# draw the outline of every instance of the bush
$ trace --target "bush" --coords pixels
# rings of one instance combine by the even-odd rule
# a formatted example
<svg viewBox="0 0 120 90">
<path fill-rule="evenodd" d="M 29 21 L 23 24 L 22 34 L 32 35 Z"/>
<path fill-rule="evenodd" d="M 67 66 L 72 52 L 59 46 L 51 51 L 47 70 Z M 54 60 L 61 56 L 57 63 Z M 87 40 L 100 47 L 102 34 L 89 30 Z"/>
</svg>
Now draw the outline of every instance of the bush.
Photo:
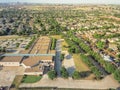
<svg viewBox="0 0 120 90">
<path fill-rule="evenodd" d="M 72 76 L 73 79 L 80 79 L 80 75 L 78 71 L 74 71 L 73 75 Z"/>
<path fill-rule="evenodd" d="M 56 79 L 56 72 L 53 70 L 52 70 L 48 72 L 48 76 L 52 81 L 55 77 Z"/>
<path fill-rule="evenodd" d="M 64 59 L 65 54 L 61 54 L 61 55 L 60 57 L 62 62 Z"/>
<path fill-rule="evenodd" d="M 114 73 L 114 78 L 120 82 L 120 69 L 117 69 Z"/>
<path fill-rule="evenodd" d="M 106 63 L 105 68 L 108 72 L 109 73 L 114 73 L 116 69 L 116 67 L 110 63 Z"/>
<path fill-rule="evenodd" d="M 50 49 L 53 50 L 55 49 L 56 45 L 56 43 L 57 39 L 53 38 L 52 39 L 51 45 Z"/>
<path fill-rule="evenodd" d="M 101 79 L 101 72 L 94 66 L 93 67 L 92 65 L 91 70 L 95 75 L 97 80 L 98 79 Z"/>
<path fill-rule="evenodd" d="M 65 67 L 62 67 L 61 70 L 61 74 L 63 78 L 68 78 L 69 75 Z"/>
</svg>

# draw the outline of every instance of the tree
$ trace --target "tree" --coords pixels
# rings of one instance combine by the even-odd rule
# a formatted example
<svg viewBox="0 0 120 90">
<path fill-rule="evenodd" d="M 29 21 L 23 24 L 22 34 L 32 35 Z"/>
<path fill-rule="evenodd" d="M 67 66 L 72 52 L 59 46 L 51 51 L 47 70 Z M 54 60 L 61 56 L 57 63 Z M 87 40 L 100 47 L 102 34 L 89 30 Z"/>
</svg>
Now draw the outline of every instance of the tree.
<svg viewBox="0 0 120 90">
<path fill-rule="evenodd" d="M 106 63 L 105 68 L 109 73 L 114 73 L 114 72 L 116 68 L 115 66 L 110 63 Z"/>
<path fill-rule="evenodd" d="M 118 58 L 120 58 L 120 54 L 118 54 Z"/>
<path fill-rule="evenodd" d="M 65 67 L 62 67 L 61 70 L 61 74 L 63 78 L 68 78 L 69 75 Z"/>
<path fill-rule="evenodd" d="M 95 74 L 96 78 L 96 79 L 100 79 L 101 77 L 101 72 L 94 66 L 92 66 L 91 69 L 91 71 Z"/>
<path fill-rule="evenodd" d="M 117 69 L 114 73 L 114 78 L 120 82 L 120 69 Z"/>
<path fill-rule="evenodd" d="M 80 75 L 78 71 L 74 71 L 73 75 L 72 76 L 73 79 L 80 79 Z"/>
<path fill-rule="evenodd" d="M 65 54 L 61 54 L 60 57 L 61 61 L 65 60 L 64 59 Z"/>
<path fill-rule="evenodd" d="M 53 80 L 56 76 L 56 72 L 53 70 L 52 70 L 48 72 L 48 77 Z"/>
<path fill-rule="evenodd" d="M 99 49 L 103 49 L 105 46 L 105 42 L 100 41 L 99 40 L 96 44 Z"/>
</svg>

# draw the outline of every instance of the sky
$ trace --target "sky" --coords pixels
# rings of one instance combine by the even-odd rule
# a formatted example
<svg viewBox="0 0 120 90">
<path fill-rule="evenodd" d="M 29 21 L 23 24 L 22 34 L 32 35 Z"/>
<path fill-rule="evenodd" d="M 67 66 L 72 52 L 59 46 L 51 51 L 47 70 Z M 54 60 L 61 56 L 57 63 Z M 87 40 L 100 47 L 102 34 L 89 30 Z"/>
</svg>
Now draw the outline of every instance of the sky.
<svg viewBox="0 0 120 90">
<path fill-rule="evenodd" d="M 65 4 L 91 4 L 89 3 L 96 4 L 120 4 L 120 0 L 0 0 L 0 3 L 4 3 L 15 2 L 22 2 L 35 3 L 52 3 Z"/>
</svg>

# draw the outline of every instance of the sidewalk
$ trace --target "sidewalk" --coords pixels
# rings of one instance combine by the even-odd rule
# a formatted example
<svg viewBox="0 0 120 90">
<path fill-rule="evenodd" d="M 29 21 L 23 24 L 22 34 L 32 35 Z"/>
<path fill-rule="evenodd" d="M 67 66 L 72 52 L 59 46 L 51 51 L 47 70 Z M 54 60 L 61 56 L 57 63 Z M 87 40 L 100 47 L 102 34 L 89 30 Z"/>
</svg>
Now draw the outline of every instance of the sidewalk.
<svg viewBox="0 0 120 90">
<path fill-rule="evenodd" d="M 58 78 L 54 80 L 50 80 L 47 76 L 44 76 L 39 82 L 31 84 L 27 84 L 23 83 L 19 86 L 22 87 L 51 87 L 66 88 L 74 88 L 89 89 L 103 89 L 116 88 L 120 86 L 120 84 L 118 84 L 114 79 L 113 80 L 111 76 L 108 76 L 102 80 L 99 81 L 95 80 L 78 80 L 68 79 Z"/>
</svg>

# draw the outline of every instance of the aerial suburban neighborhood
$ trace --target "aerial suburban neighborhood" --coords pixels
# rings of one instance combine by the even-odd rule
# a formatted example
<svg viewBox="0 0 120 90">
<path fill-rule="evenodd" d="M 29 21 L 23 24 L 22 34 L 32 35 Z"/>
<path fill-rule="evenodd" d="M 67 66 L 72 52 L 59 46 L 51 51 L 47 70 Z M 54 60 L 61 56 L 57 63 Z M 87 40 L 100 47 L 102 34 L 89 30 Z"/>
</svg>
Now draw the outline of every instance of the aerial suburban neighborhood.
<svg viewBox="0 0 120 90">
<path fill-rule="evenodd" d="M 15 2 L 11 2 L 9 3 L 0 3 L 0 90 L 120 90 L 120 5 L 104 4 L 52 4 L 27 3 Z"/>
</svg>

